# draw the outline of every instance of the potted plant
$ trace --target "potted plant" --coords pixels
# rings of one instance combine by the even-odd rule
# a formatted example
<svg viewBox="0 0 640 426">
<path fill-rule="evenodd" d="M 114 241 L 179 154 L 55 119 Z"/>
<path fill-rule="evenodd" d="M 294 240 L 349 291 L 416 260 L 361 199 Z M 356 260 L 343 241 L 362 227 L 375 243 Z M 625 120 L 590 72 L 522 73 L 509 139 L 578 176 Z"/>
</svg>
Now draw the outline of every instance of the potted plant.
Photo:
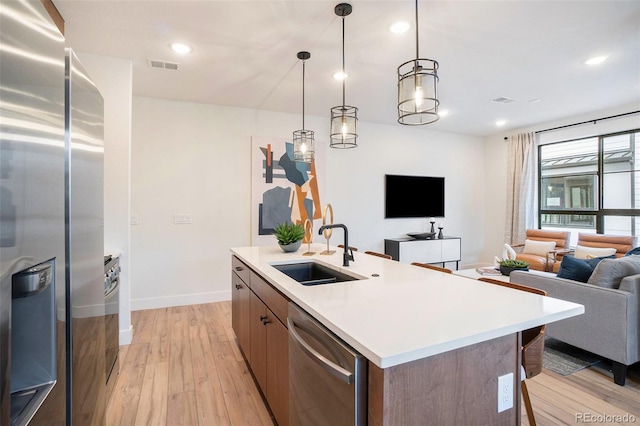
<svg viewBox="0 0 640 426">
<path fill-rule="evenodd" d="M 276 238 L 281 249 L 286 252 L 294 252 L 298 250 L 302 243 L 302 239 L 304 238 L 305 232 L 301 224 L 294 224 L 289 222 L 285 222 L 277 225 L 274 229 L 274 235 Z"/>
<path fill-rule="evenodd" d="M 513 270 L 520 270 L 529 271 L 529 263 L 520 260 L 510 259 L 506 259 L 498 261 L 500 272 L 504 275 L 509 276 Z"/>
</svg>

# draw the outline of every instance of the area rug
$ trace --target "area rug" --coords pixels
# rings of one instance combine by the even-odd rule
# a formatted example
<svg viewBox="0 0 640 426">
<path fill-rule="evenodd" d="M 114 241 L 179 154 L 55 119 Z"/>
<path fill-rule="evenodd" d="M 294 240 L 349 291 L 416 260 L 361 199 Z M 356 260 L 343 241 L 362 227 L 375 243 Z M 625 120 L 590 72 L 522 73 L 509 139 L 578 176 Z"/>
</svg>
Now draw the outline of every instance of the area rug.
<svg viewBox="0 0 640 426">
<path fill-rule="evenodd" d="M 554 339 L 550 338 L 545 338 L 545 348 L 543 356 L 543 367 L 564 376 L 569 375 L 587 367 L 597 364 L 603 359 L 598 356 Z"/>
</svg>

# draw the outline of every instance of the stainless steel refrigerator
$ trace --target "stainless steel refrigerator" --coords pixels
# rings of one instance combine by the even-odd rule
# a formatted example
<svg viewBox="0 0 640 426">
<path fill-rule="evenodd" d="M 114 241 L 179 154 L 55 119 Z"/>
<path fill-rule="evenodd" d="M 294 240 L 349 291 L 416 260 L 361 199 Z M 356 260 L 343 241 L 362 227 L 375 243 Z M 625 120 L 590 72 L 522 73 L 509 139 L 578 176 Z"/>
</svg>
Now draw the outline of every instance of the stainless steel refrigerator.
<svg viewBox="0 0 640 426">
<path fill-rule="evenodd" d="M 65 122 L 66 146 L 65 189 L 66 193 L 65 226 L 66 269 L 65 273 L 68 302 L 67 318 L 68 328 L 67 340 L 71 347 L 71 408 L 73 425 L 101 425 L 105 423 L 106 373 L 105 355 L 106 347 L 105 327 L 103 201 L 103 159 L 104 155 L 103 136 L 103 98 L 72 50 L 67 50 L 66 63 L 66 81 Z"/>
<path fill-rule="evenodd" d="M 104 315 L 103 292 L 103 186 L 102 99 L 93 84 L 74 58 L 65 52 L 64 39 L 40 1 L 1 0 L 0 8 L 0 425 L 77 425 L 104 424 Z"/>
</svg>

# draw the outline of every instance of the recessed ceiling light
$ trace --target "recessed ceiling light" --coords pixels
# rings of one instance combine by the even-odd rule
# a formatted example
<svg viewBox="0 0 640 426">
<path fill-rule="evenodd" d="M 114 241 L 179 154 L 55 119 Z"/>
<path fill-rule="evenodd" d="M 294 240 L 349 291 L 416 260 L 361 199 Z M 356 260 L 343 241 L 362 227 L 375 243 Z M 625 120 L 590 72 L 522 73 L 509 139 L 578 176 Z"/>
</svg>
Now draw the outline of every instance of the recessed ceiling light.
<svg viewBox="0 0 640 426">
<path fill-rule="evenodd" d="M 340 71 L 333 74 L 333 78 L 340 81 L 345 79 L 348 78 L 348 74 L 341 71 Z"/>
<path fill-rule="evenodd" d="M 449 114 L 449 110 L 445 109 L 443 109 L 438 111 L 438 115 L 441 117 L 444 117 L 448 115 Z"/>
<path fill-rule="evenodd" d="M 609 56 L 602 55 L 604 56 L 599 56 L 591 58 L 585 61 L 584 64 L 589 65 L 597 65 L 605 61 L 608 57 Z"/>
<path fill-rule="evenodd" d="M 500 126 L 504 126 L 506 124 L 506 120 L 497 120 L 495 124 L 500 127 Z"/>
<path fill-rule="evenodd" d="M 535 98 L 533 99 L 531 99 L 527 102 L 532 103 L 538 103 L 542 101 L 541 99 Z"/>
<path fill-rule="evenodd" d="M 515 102 L 515 99 L 510 98 L 502 96 L 492 100 L 493 102 L 506 104 L 510 103 Z"/>
<path fill-rule="evenodd" d="M 182 43 L 172 43 L 171 46 L 172 50 L 177 53 L 181 54 L 185 54 L 189 53 L 193 50 L 192 49 L 189 45 Z"/>
<path fill-rule="evenodd" d="M 410 27 L 409 23 L 405 21 L 398 21 L 400 22 L 396 22 L 390 26 L 390 31 L 395 34 L 399 34 L 404 33 L 408 31 Z"/>
</svg>

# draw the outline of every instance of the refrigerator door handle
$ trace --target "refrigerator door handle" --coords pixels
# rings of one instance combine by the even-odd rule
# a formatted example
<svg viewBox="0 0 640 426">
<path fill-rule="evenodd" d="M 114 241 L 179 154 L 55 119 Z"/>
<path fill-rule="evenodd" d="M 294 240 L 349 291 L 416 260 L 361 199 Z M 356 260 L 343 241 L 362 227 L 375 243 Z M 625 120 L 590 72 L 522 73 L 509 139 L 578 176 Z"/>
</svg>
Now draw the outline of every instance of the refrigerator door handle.
<svg viewBox="0 0 640 426">
<path fill-rule="evenodd" d="M 297 333 L 295 324 L 291 318 L 287 318 L 287 321 L 289 333 L 292 339 L 307 356 L 332 375 L 348 384 L 352 384 L 354 381 L 354 374 L 334 363 L 319 353 L 314 349 Z"/>
</svg>

